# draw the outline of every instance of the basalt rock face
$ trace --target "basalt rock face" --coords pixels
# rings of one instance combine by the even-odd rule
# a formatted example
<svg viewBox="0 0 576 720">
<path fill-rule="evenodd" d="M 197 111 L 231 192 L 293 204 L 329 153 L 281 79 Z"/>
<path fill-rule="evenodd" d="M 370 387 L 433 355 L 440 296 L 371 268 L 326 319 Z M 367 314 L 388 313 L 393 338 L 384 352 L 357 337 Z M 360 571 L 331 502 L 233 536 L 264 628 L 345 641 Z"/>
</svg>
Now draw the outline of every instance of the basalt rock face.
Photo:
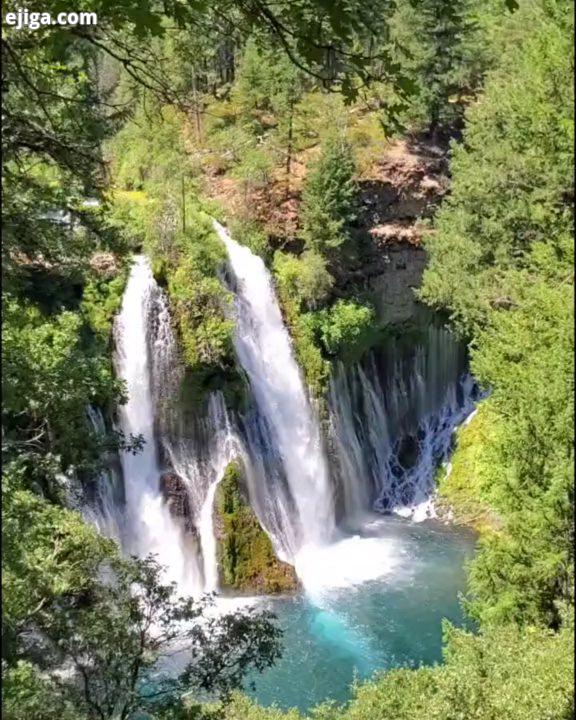
<svg viewBox="0 0 576 720">
<path fill-rule="evenodd" d="M 415 141 L 401 140 L 391 144 L 376 165 L 371 178 L 360 183 L 363 210 L 359 219 L 361 224 L 366 228 L 378 246 L 396 242 L 407 242 L 418 245 L 421 237 L 417 224 L 418 219 L 430 217 L 438 203 L 447 191 L 448 185 L 446 155 L 442 149 Z"/>
<path fill-rule="evenodd" d="M 197 532 L 192 519 L 192 513 L 189 495 L 187 487 L 185 483 L 179 475 L 174 470 L 168 470 L 163 473 L 160 478 L 160 490 L 169 509 L 173 517 L 179 520 L 186 532 L 196 536 Z"/>
<path fill-rule="evenodd" d="M 419 313 L 419 306 L 413 290 L 420 286 L 426 261 L 426 253 L 421 244 L 423 229 L 422 220 L 430 218 L 448 189 L 446 153 L 444 149 L 416 141 L 402 140 L 391 144 L 376 165 L 371 177 L 360 182 L 362 210 L 358 218 L 359 230 L 363 238 L 363 255 L 361 264 L 349 278 L 354 283 L 362 282 L 370 293 L 380 321 L 385 324 L 403 323 L 412 320 Z"/>
<path fill-rule="evenodd" d="M 242 471 L 238 462 L 233 462 L 227 468 L 217 488 L 214 511 L 214 527 L 217 540 L 217 556 L 221 586 L 239 591 L 260 594 L 270 594 L 290 592 L 298 588 L 298 581 L 293 567 L 289 564 L 281 561 L 276 557 L 270 538 L 262 528 L 256 515 L 249 504 L 242 477 Z"/>
</svg>

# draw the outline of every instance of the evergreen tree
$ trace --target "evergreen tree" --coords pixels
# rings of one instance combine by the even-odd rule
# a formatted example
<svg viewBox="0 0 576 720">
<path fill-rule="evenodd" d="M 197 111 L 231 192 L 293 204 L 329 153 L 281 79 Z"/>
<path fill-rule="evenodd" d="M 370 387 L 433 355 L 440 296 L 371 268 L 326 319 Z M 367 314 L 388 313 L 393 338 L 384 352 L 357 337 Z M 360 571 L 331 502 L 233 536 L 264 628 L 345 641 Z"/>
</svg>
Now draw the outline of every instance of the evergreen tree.
<svg viewBox="0 0 576 720">
<path fill-rule="evenodd" d="M 464 108 L 463 99 L 470 96 L 479 86 L 485 62 L 482 44 L 484 39 L 478 29 L 474 8 L 469 0 L 455 0 L 451 3 L 444 0 L 426 0 L 416 3 L 411 0 L 401 0 L 391 22 L 391 33 L 398 60 L 406 75 L 418 89 L 417 95 L 408 106 L 408 120 L 420 129 L 426 129 L 434 139 L 442 128 L 450 129 L 461 122 Z"/>
<path fill-rule="evenodd" d="M 337 261 L 339 251 L 350 236 L 350 227 L 357 215 L 358 189 L 354 178 L 355 164 L 351 146 L 342 135 L 334 135 L 328 139 L 322 149 L 319 159 L 311 169 L 306 179 L 302 197 L 301 215 L 302 219 L 302 230 L 301 234 L 307 248 L 318 252 L 332 263 Z"/>
<path fill-rule="evenodd" d="M 295 126 L 296 122 L 297 104 L 302 95 L 303 87 L 303 80 L 302 75 L 287 56 L 281 56 L 272 67 L 270 82 L 270 95 L 272 107 L 276 117 L 276 142 L 282 152 L 286 177 L 286 194 L 289 196 L 293 156 L 295 149 L 297 128 Z"/>
<path fill-rule="evenodd" d="M 509 36 L 498 66 L 489 73 L 483 97 L 468 113 L 463 145 L 454 147 L 452 194 L 436 216 L 434 232 L 425 240 L 429 255 L 421 296 L 435 307 L 448 309 L 459 329 L 472 340 L 472 369 L 476 377 L 493 392 L 487 402 L 492 416 L 491 438 L 483 450 L 490 469 L 485 487 L 489 502 L 501 516 L 502 530 L 483 539 L 470 571 L 470 609 L 483 624 L 506 621 L 560 625 L 559 601 L 573 603 L 573 295 L 573 44 L 573 19 L 571 3 L 558 0 L 551 2 L 526 2 L 506 26 Z"/>
</svg>

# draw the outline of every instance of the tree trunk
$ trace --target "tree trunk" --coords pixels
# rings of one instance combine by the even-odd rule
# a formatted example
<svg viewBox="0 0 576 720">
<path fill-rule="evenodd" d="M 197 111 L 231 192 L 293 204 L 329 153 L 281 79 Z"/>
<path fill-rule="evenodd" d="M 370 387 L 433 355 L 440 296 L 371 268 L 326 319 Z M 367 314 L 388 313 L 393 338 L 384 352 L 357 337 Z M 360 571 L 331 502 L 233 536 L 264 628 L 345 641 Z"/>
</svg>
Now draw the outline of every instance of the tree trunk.
<svg viewBox="0 0 576 720">
<path fill-rule="evenodd" d="M 294 107 L 294 102 L 290 100 L 289 109 L 288 126 L 287 147 L 286 170 L 286 197 L 288 198 L 290 194 L 290 182 L 292 162 L 293 146 L 293 129 Z"/>
</svg>

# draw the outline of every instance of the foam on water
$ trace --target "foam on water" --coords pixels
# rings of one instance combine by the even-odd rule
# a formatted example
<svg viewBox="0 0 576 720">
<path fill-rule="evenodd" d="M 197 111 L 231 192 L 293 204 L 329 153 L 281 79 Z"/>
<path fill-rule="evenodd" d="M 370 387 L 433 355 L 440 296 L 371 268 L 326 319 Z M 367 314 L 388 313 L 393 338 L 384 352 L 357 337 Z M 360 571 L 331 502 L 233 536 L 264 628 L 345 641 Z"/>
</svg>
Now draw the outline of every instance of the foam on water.
<svg viewBox="0 0 576 720">
<path fill-rule="evenodd" d="M 399 566 L 401 554 L 398 540 L 390 538 L 364 537 L 358 535 L 342 539 L 330 545 L 317 546 L 309 545 L 302 547 L 295 559 L 295 568 L 307 594 L 314 603 L 322 603 L 333 590 L 350 587 L 388 576 Z"/>
</svg>

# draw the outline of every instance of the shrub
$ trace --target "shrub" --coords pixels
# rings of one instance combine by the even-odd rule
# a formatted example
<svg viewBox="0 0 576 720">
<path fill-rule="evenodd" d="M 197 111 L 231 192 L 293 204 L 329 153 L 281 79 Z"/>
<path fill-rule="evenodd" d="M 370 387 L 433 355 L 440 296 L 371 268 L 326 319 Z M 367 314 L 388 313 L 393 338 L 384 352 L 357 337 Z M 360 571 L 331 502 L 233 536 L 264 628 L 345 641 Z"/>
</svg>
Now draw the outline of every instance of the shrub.
<svg viewBox="0 0 576 720">
<path fill-rule="evenodd" d="M 342 359 L 349 360 L 359 356 L 370 343 L 375 329 L 375 314 L 372 308 L 352 301 L 338 300 L 334 305 L 327 309 L 322 310 L 312 315 L 310 321 L 315 328 L 319 336 L 325 351 L 328 355 L 341 357 Z"/>
<path fill-rule="evenodd" d="M 327 270 L 325 259 L 317 252 L 313 250 L 307 250 L 299 257 L 279 251 L 274 254 L 273 267 L 280 295 L 286 300 L 291 299 L 297 303 L 299 307 L 312 308 L 316 307 L 327 298 L 334 282 L 333 278 Z"/>
</svg>

